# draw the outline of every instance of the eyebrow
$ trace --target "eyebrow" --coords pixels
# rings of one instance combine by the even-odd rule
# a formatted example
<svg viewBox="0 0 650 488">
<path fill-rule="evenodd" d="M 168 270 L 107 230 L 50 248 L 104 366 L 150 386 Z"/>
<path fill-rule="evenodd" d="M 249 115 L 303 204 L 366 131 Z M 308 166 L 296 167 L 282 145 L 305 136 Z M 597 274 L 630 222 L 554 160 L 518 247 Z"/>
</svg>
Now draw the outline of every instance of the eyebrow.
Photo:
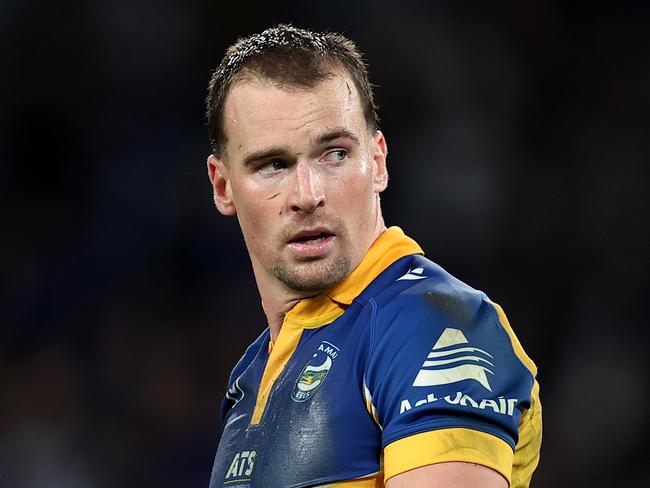
<svg viewBox="0 0 650 488">
<path fill-rule="evenodd" d="M 285 156 L 288 152 L 285 148 L 281 147 L 272 147 L 274 148 L 265 149 L 258 151 L 256 151 L 244 157 L 242 164 L 246 167 L 251 166 L 254 162 L 266 159 L 270 159 L 282 156 Z"/>
<path fill-rule="evenodd" d="M 254 162 L 262 160 L 285 156 L 291 152 L 285 147 L 277 146 L 260 150 L 247 155 L 243 159 L 242 164 L 246 167 L 251 166 Z M 337 127 L 313 139 L 312 144 L 321 145 L 337 139 L 346 138 L 351 140 L 357 144 L 361 144 L 357 136 L 348 130 L 342 127 Z"/>
<path fill-rule="evenodd" d="M 342 138 L 347 138 L 358 144 L 359 144 L 359 140 L 357 136 L 348 130 L 342 127 L 338 127 L 316 138 L 314 142 L 317 144 L 321 144 L 333 141 L 334 140 Z"/>
</svg>

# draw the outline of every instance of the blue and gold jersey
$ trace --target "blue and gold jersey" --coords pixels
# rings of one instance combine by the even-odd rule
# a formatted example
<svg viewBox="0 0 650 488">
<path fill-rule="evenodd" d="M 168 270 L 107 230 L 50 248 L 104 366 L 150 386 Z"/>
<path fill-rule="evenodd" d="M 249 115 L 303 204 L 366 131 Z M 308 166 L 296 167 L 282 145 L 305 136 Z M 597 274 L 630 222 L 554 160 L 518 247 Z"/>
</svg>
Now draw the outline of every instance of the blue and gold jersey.
<svg viewBox="0 0 650 488">
<path fill-rule="evenodd" d="M 286 316 L 276 341 L 272 344 L 268 329 L 250 346 L 232 372 L 222 411 L 223 431 L 214 463 L 210 487 L 250 488 L 261 487 L 382 487 L 387 479 L 405 471 L 438 462 L 463 461 L 484 465 L 501 473 L 513 487 L 527 487 L 538 461 L 541 438 L 541 415 L 535 366 L 524 352 L 500 307 L 422 256 L 421 248 L 394 226 L 379 236 L 359 266 L 342 282 L 322 295 L 299 302 Z"/>
</svg>

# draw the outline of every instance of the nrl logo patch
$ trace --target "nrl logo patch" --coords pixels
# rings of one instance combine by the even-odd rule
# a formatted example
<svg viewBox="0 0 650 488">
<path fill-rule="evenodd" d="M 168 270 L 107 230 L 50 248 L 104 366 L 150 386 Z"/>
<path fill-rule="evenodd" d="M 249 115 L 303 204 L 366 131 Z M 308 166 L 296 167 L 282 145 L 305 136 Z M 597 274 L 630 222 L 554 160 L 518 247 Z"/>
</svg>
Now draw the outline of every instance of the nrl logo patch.
<svg viewBox="0 0 650 488">
<path fill-rule="evenodd" d="M 291 395 L 293 400 L 297 402 L 303 402 L 311 398 L 322 384 L 327 376 L 332 366 L 333 362 L 337 357 L 340 351 L 337 347 L 327 341 L 323 341 L 319 346 L 308 363 L 302 371 L 295 384 Z"/>
</svg>

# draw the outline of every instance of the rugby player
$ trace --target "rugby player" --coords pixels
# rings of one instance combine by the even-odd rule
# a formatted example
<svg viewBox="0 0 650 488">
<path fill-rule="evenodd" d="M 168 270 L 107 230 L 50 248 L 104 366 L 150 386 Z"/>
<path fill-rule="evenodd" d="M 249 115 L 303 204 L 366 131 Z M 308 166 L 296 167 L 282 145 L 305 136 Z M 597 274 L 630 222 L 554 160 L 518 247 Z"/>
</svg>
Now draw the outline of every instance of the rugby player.
<svg viewBox="0 0 650 488">
<path fill-rule="evenodd" d="M 282 24 L 236 42 L 226 53 L 209 84 L 207 115 L 212 151 L 207 164 L 216 206 L 221 215 L 237 216 L 250 257 L 268 326 L 234 366 L 222 408 L 223 429 L 209 487 L 487 487 L 527 487 L 540 456 L 541 412 L 535 366 L 523 350 L 500 307 L 423 256 L 423 250 L 398 227 L 385 227 L 379 196 L 387 186 L 387 141 L 378 126 L 377 112 L 364 61 L 353 43 L 339 34 L 315 33 Z"/>
</svg>

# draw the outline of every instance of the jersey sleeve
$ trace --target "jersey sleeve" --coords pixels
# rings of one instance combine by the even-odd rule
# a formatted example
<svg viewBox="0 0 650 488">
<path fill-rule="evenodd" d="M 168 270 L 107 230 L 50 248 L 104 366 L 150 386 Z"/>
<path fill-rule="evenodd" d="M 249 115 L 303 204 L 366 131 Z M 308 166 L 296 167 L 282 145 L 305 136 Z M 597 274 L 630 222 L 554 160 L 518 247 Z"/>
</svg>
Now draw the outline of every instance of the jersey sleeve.
<svg viewBox="0 0 650 488">
<path fill-rule="evenodd" d="M 531 394 L 535 380 L 535 366 L 524 353 L 510 328 L 502 322 L 502 310 L 482 293 L 469 289 L 457 289 L 445 285 L 433 287 L 424 282 L 385 306 L 377 305 L 365 381 L 366 393 L 374 416 L 381 428 L 385 479 L 414 468 L 440 462 L 463 461 L 484 465 L 498 471 L 510 482 L 515 448 L 519 434 L 518 430 L 521 417 L 531 406 Z"/>
</svg>

